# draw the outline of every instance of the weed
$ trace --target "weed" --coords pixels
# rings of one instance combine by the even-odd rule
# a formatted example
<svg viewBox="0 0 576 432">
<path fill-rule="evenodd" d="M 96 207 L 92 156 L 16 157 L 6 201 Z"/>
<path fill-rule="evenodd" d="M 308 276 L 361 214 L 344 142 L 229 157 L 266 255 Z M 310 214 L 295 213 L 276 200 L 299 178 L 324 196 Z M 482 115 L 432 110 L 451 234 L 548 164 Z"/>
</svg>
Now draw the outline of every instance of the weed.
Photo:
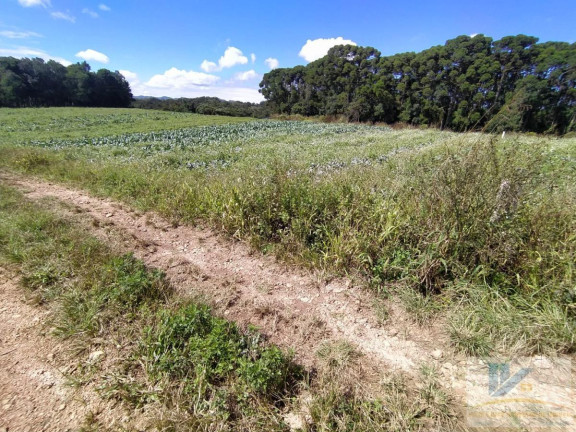
<svg viewBox="0 0 576 432">
<path fill-rule="evenodd" d="M 443 389 L 434 370 L 429 368 L 423 368 L 418 386 L 412 386 L 402 374 L 391 374 L 383 376 L 382 385 L 382 398 L 368 398 L 363 394 L 360 382 L 350 381 L 350 377 L 344 377 L 340 374 L 333 374 L 323 370 L 311 389 L 311 397 L 306 408 L 310 416 L 306 431 L 372 431 L 443 430 L 457 430 L 460 426 L 453 406 L 453 402 Z M 348 367 L 354 366 L 348 363 Z"/>
<path fill-rule="evenodd" d="M 33 172 L 46 167 L 50 165 L 50 160 L 39 151 L 35 150 L 31 150 L 24 153 L 15 161 L 15 166 L 26 172 Z"/>
<path fill-rule="evenodd" d="M 234 323 L 212 316 L 208 307 L 190 304 L 175 310 L 161 311 L 157 325 L 148 329 L 142 344 L 142 356 L 148 360 L 145 367 L 150 376 L 154 379 L 168 378 L 189 381 L 202 381 L 206 383 L 206 393 L 215 383 L 235 381 L 249 390 L 272 398 L 281 396 L 289 390 L 286 386 L 297 377 L 297 370 L 291 363 L 289 358 L 278 349 L 273 347 L 266 347 L 262 342 L 259 334 L 253 331 L 241 332 Z"/>
</svg>

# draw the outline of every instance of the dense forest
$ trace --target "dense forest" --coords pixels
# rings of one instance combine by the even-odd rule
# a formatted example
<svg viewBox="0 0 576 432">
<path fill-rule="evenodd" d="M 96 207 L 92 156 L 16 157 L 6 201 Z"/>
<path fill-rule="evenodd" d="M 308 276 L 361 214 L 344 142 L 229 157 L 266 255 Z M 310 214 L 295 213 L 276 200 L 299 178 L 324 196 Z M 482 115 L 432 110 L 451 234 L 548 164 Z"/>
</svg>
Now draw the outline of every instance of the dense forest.
<svg viewBox="0 0 576 432">
<path fill-rule="evenodd" d="M 153 109 L 168 111 L 187 112 L 210 115 L 221 115 L 243 117 L 247 117 L 264 118 L 268 116 L 269 112 L 265 103 L 263 102 L 259 104 L 235 101 L 227 101 L 214 97 L 182 98 L 173 99 L 171 98 L 136 98 L 132 106 L 136 108 Z"/>
<path fill-rule="evenodd" d="M 419 53 L 411 52 L 385 57 L 375 48 L 348 45 L 332 47 L 326 56 L 307 65 L 273 70 L 263 76 L 260 91 L 266 99 L 272 112 L 290 114 L 336 116 L 343 116 L 351 121 L 403 122 L 415 125 L 428 125 L 461 131 L 483 129 L 491 131 L 506 130 L 543 132 L 560 134 L 576 130 L 576 43 L 555 42 L 538 43 L 538 38 L 522 35 L 505 37 L 497 41 L 483 35 L 458 37 Z"/>
<path fill-rule="evenodd" d="M 30 59 L 28 58 L 18 59 L 11 57 L 0 57 L 0 107 L 80 106 L 103 107 L 128 107 L 133 99 L 129 84 L 118 71 L 112 72 L 106 69 L 101 69 L 93 73 L 87 62 L 73 64 L 67 67 L 53 60 L 47 62 L 39 58 Z"/>
</svg>

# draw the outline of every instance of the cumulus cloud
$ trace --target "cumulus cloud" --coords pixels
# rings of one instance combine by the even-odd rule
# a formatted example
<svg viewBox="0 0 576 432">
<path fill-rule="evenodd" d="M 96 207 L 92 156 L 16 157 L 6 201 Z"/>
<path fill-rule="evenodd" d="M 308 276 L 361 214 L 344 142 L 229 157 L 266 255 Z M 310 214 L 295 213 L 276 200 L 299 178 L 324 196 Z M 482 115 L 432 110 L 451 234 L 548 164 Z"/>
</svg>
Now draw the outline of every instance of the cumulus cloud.
<svg viewBox="0 0 576 432">
<path fill-rule="evenodd" d="M 25 31 L 26 32 L 10 31 L 0 31 L 0 36 L 3 37 L 11 39 L 23 39 L 37 37 L 43 37 L 43 36 L 37 33 L 33 32 Z"/>
<path fill-rule="evenodd" d="M 41 58 L 46 61 L 53 60 L 65 66 L 69 66 L 73 63 L 63 58 L 51 55 L 43 51 L 32 48 L 24 47 L 19 47 L 14 49 L 8 49 L 0 48 L 0 56 L 3 56 L 19 58 Z"/>
<path fill-rule="evenodd" d="M 86 14 L 92 17 L 93 18 L 98 18 L 99 16 L 99 14 L 98 13 L 87 8 L 84 8 L 82 11 L 83 14 Z"/>
<path fill-rule="evenodd" d="M 242 51 L 237 48 L 233 47 L 228 47 L 225 51 L 224 55 L 219 59 L 219 65 L 221 69 L 225 68 L 229 68 L 235 66 L 235 65 L 246 64 L 248 63 L 248 58 L 243 55 Z"/>
<path fill-rule="evenodd" d="M 200 67 L 206 72 L 211 72 L 220 71 L 226 68 L 230 68 L 237 65 L 248 64 L 248 58 L 242 54 L 244 53 L 240 49 L 233 47 L 228 47 L 225 51 L 223 56 L 219 58 L 218 65 L 217 63 L 206 60 L 203 61 Z"/>
<path fill-rule="evenodd" d="M 136 93 L 136 90 L 140 88 L 141 86 L 141 82 L 139 77 L 137 73 L 127 70 L 119 70 L 119 71 L 129 83 L 131 87 L 131 89 L 134 95 L 140 95 L 140 93 Z"/>
<path fill-rule="evenodd" d="M 325 39 L 321 38 L 313 40 L 307 40 L 306 44 L 302 48 L 299 53 L 299 56 L 305 59 L 306 61 L 311 62 L 320 58 L 321 58 L 327 54 L 328 50 L 334 46 L 341 45 L 357 45 L 355 42 L 338 37 L 339 38 L 333 38 Z"/>
<path fill-rule="evenodd" d="M 265 63 L 271 70 L 279 67 L 279 63 L 278 59 L 274 58 L 267 58 L 265 61 Z"/>
<path fill-rule="evenodd" d="M 111 12 L 111 8 L 105 4 L 99 4 L 98 8 L 103 11 L 109 12 L 110 10 Z"/>
<path fill-rule="evenodd" d="M 67 13 L 61 12 L 52 12 L 51 15 L 53 18 L 58 19 L 64 20 L 68 21 L 72 23 L 75 23 L 76 19 L 75 17 Z"/>
<path fill-rule="evenodd" d="M 265 100 L 256 88 L 238 87 L 212 87 L 205 89 L 207 90 L 201 93 L 192 94 L 187 97 L 193 97 L 208 96 L 217 97 L 224 100 L 240 101 L 245 102 L 259 103 Z"/>
<path fill-rule="evenodd" d="M 18 0 L 19 4 L 24 7 L 28 7 L 41 6 L 45 8 L 51 6 L 51 4 L 50 0 Z"/>
<path fill-rule="evenodd" d="M 216 83 L 220 78 L 217 76 L 195 71 L 180 70 L 174 67 L 161 74 L 155 75 L 145 84 L 149 87 L 152 87 L 160 89 L 182 89 L 186 88 L 207 86 Z"/>
<path fill-rule="evenodd" d="M 95 61 L 106 64 L 109 62 L 109 57 L 104 54 L 97 51 L 90 49 L 86 49 L 88 50 L 78 52 L 75 56 L 81 58 L 87 61 Z"/>
<path fill-rule="evenodd" d="M 256 60 L 256 56 L 253 52 L 251 55 L 251 60 L 252 64 L 254 64 Z"/>
<path fill-rule="evenodd" d="M 142 82 L 137 73 L 127 70 L 120 70 L 120 72 L 126 79 L 129 83 L 133 94 L 137 96 L 147 96 L 160 97 L 164 96 L 173 97 L 187 97 L 192 98 L 204 96 L 208 96 L 217 97 L 226 100 L 233 100 L 258 103 L 264 100 L 261 94 L 254 88 L 243 87 L 230 83 L 223 85 L 219 83 L 220 78 L 214 75 L 210 75 L 199 72 L 180 70 L 173 68 L 161 74 L 155 75 L 146 82 Z"/>
<path fill-rule="evenodd" d="M 216 63 L 208 61 L 209 60 L 204 60 L 200 66 L 202 70 L 208 73 L 218 71 L 219 69 L 218 65 Z"/>
<path fill-rule="evenodd" d="M 119 70 L 119 71 L 129 82 L 133 82 L 138 81 L 139 83 L 139 79 L 137 73 L 132 72 L 128 70 Z"/>
<path fill-rule="evenodd" d="M 259 75 L 256 71 L 252 70 L 248 70 L 250 71 L 240 72 L 236 74 L 235 73 L 233 80 L 238 81 L 246 81 L 258 78 Z"/>
</svg>

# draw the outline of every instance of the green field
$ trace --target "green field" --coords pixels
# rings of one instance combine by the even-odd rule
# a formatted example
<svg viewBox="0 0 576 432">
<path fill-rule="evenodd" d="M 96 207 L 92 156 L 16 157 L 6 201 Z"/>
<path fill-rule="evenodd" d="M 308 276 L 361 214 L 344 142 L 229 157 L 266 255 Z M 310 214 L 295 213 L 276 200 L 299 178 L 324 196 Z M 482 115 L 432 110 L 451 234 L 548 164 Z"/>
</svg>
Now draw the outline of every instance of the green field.
<svg viewBox="0 0 576 432">
<path fill-rule="evenodd" d="M 576 139 L 508 134 L 505 138 L 481 134 L 459 134 L 431 129 L 394 130 L 390 127 L 242 119 L 134 110 L 55 109 L 0 110 L 0 167 L 84 188 L 100 195 L 114 197 L 141 209 L 151 209 L 180 222 L 206 224 L 251 242 L 255 248 L 312 267 L 323 268 L 332 273 L 358 276 L 374 289 L 375 296 L 400 298 L 415 321 L 423 323 L 438 314 L 447 317 L 449 337 L 456 349 L 468 354 L 570 352 L 575 349 L 576 290 Z"/>
<path fill-rule="evenodd" d="M 132 109 L 108 108 L 26 108 L 18 109 L 0 108 L 0 138 L 3 143 L 13 143 L 34 140 L 44 140 L 53 138 L 66 139 L 75 139 L 85 137 L 99 137 L 127 133 L 156 131 L 160 129 L 168 130 L 199 126 L 236 123 L 252 120 L 248 118 L 213 116 L 206 116 L 173 112 L 168 112 Z"/>
</svg>

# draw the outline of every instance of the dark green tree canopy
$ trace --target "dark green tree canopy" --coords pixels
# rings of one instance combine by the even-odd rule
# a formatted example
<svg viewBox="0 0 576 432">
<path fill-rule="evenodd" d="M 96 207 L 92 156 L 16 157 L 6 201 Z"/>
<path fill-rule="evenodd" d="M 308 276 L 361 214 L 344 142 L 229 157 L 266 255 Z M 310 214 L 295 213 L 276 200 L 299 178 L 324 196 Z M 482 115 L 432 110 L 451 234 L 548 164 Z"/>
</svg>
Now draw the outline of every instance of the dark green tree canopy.
<svg viewBox="0 0 576 432">
<path fill-rule="evenodd" d="M 207 115 L 218 115 L 263 118 L 267 117 L 269 114 L 264 102 L 258 103 L 254 103 L 235 101 L 227 101 L 214 97 L 182 98 L 173 99 L 169 98 L 137 97 L 132 106 L 136 108 L 195 113 Z"/>
<path fill-rule="evenodd" d="M 348 45 L 332 47 L 326 56 L 307 65 L 274 70 L 264 75 L 259 88 L 272 111 L 278 113 L 310 115 L 341 115 L 351 121 L 392 122 L 404 122 L 416 125 L 428 125 L 457 130 L 512 130 L 557 133 L 562 134 L 576 129 L 576 45 L 562 42 L 550 42 L 539 44 L 537 38 L 524 35 L 508 36 L 496 41 L 483 35 L 458 37 L 419 53 L 406 53 L 385 57 L 375 48 Z"/>
<path fill-rule="evenodd" d="M 11 57 L 0 57 L 0 106 L 13 107 L 60 106 L 83 106 L 128 107 L 133 99 L 129 84 L 118 71 L 112 72 L 103 68 L 96 73 L 91 72 L 91 68 L 86 62 L 74 64 L 66 67 L 52 60 L 47 62 L 39 58 L 30 59 L 26 58 L 18 59 Z"/>
</svg>

